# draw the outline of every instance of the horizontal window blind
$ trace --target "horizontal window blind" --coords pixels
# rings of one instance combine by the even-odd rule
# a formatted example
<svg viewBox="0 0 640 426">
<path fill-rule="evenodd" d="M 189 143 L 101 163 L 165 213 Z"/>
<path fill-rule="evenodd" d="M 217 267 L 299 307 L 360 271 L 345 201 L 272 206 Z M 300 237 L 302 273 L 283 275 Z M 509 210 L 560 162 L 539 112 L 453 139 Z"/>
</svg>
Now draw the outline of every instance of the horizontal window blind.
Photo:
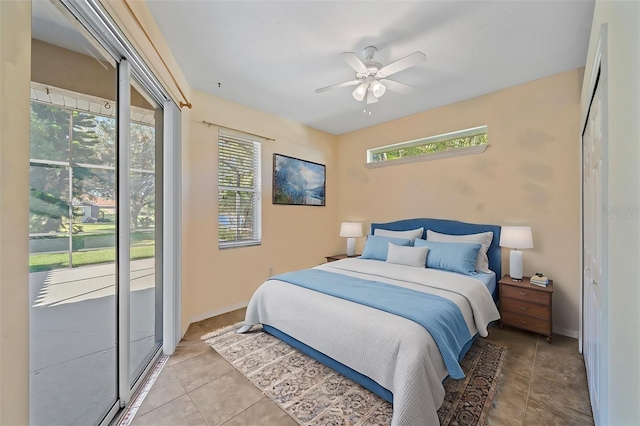
<svg viewBox="0 0 640 426">
<path fill-rule="evenodd" d="M 261 141 L 256 137 L 220 129 L 218 141 L 218 161 L 219 179 L 218 183 L 219 231 L 219 248 L 226 248 L 253 245 L 261 244 L 261 216 L 260 201 L 261 197 L 260 166 Z"/>
</svg>

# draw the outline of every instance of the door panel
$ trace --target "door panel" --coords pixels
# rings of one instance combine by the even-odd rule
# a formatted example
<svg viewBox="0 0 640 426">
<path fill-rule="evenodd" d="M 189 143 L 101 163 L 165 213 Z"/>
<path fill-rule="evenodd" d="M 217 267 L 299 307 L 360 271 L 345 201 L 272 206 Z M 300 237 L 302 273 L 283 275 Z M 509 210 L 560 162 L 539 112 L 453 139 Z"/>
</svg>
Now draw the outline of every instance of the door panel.
<svg viewBox="0 0 640 426">
<path fill-rule="evenodd" d="M 594 95 L 583 137 L 583 223 L 584 245 L 583 249 L 584 269 L 583 275 L 584 337 L 584 354 L 594 419 L 600 419 L 600 399 L 602 387 L 603 337 L 603 329 L 602 308 L 601 304 L 603 287 L 602 282 L 603 258 L 602 254 L 603 236 L 603 173 L 602 106 L 601 89 L 599 85 Z"/>
<path fill-rule="evenodd" d="M 129 381 L 132 386 L 162 344 L 162 311 L 161 238 L 162 226 L 155 226 L 162 223 L 161 180 L 156 172 L 161 166 L 162 128 L 162 108 L 133 77 L 131 86 L 130 137 L 129 155 L 130 219 L 129 225 L 130 235 L 130 354 Z"/>
<path fill-rule="evenodd" d="M 115 213 L 115 164 L 114 160 L 116 95 L 116 62 L 92 40 L 77 22 L 54 3 L 33 1 L 33 32 L 31 106 L 30 235 L 30 379 L 29 412 L 31 424 L 98 424 L 117 402 L 117 311 Z M 51 26 L 67 28 L 66 38 L 46 37 Z M 72 40 L 83 47 L 72 50 Z"/>
</svg>

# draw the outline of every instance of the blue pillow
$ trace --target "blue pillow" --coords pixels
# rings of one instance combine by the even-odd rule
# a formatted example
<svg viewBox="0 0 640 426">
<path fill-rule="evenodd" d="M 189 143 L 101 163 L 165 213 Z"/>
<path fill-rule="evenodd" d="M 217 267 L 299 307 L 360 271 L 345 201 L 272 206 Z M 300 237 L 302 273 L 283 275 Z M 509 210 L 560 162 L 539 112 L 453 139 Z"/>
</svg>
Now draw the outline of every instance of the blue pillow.
<svg viewBox="0 0 640 426">
<path fill-rule="evenodd" d="M 482 244 L 464 243 L 436 242 L 419 239 L 414 240 L 414 247 L 420 247 L 427 246 L 429 249 L 426 261 L 427 268 L 432 268 L 445 270 L 470 275 L 476 275 L 475 268 L 478 253 Z"/>
<path fill-rule="evenodd" d="M 388 250 L 388 244 L 392 243 L 399 246 L 410 246 L 411 241 L 408 239 L 404 239 L 381 236 L 373 235 L 369 235 L 363 252 L 361 256 L 362 259 L 372 259 L 386 261 Z"/>
</svg>

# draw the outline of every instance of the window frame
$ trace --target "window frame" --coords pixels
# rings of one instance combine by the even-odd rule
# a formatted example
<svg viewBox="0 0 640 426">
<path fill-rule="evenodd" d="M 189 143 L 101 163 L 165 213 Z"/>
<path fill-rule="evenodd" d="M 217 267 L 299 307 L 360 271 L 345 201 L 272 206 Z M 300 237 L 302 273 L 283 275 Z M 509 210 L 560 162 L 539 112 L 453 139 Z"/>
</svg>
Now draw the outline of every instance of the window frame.
<svg viewBox="0 0 640 426">
<path fill-rule="evenodd" d="M 218 170 L 218 205 L 218 248 L 221 250 L 244 247 L 257 246 L 262 244 L 261 220 L 262 180 L 262 163 L 261 156 L 264 139 L 253 135 L 222 128 L 218 130 L 218 158 L 217 162 Z M 238 239 L 227 241 L 220 240 L 221 215 L 220 202 L 220 195 L 222 191 L 248 192 L 253 194 L 253 238 L 249 239 Z M 251 145 L 254 153 L 253 158 L 254 169 L 253 184 L 253 188 L 238 186 L 231 186 L 221 185 L 220 178 L 220 167 L 221 161 L 220 150 L 221 144 L 226 141 L 222 139 L 231 140 L 237 143 Z M 236 236 L 238 236 L 238 228 L 236 223 Z"/>
<path fill-rule="evenodd" d="M 447 133 L 379 147 L 368 149 L 366 167 L 371 168 L 385 167 L 392 165 L 412 163 L 461 156 L 479 154 L 484 152 L 489 145 L 488 143 L 468 147 L 454 148 L 432 153 L 419 154 L 395 159 L 376 161 L 373 160 L 374 156 L 382 153 L 420 146 L 424 146 L 482 134 L 488 135 L 488 125 L 482 125 L 471 128 Z"/>
</svg>

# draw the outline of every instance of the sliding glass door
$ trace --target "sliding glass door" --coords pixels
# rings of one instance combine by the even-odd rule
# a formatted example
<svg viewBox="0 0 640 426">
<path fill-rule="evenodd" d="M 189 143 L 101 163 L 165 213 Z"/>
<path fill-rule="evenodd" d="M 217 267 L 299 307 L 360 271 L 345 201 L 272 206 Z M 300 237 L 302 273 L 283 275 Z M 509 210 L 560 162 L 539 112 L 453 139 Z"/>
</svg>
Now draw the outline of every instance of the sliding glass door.
<svg viewBox="0 0 640 426">
<path fill-rule="evenodd" d="M 98 424 L 118 401 L 117 260 L 116 234 L 117 208 L 116 152 L 117 62 L 96 44 L 90 41 L 74 21 L 52 2 L 33 2 L 30 173 L 30 423 L 35 425 L 60 424 Z"/>
<path fill-rule="evenodd" d="M 129 126 L 129 162 L 128 169 L 129 197 L 130 273 L 129 282 L 130 310 L 130 350 L 129 377 L 131 385 L 138 378 L 162 342 L 162 234 L 162 227 L 155 224 L 162 224 L 162 181 L 160 172 L 162 163 L 163 117 L 162 107 L 144 89 L 137 81 L 131 78 Z"/>
<path fill-rule="evenodd" d="M 119 409 L 130 404 L 133 393 L 163 346 L 163 255 L 164 191 L 163 184 L 164 120 L 166 99 L 156 90 L 159 86 L 140 70 L 140 59 L 124 49 L 115 31 L 97 31 L 91 24 L 101 25 L 100 4 L 65 0 L 61 2 L 33 2 L 32 85 L 31 96 L 30 255 L 30 424 L 107 424 Z"/>
</svg>

